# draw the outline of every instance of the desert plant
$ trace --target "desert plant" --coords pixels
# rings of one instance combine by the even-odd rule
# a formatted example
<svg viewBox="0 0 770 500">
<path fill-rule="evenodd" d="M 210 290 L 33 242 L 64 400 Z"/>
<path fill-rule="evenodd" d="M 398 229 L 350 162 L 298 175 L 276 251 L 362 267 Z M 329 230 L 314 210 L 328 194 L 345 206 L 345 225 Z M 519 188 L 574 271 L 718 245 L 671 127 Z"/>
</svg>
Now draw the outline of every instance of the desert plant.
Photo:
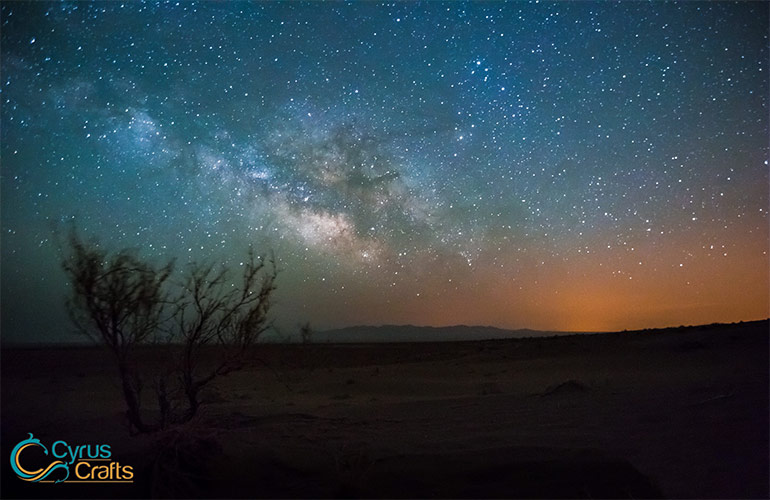
<svg viewBox="0 0 770 500">
<path fill-rule="evenodd" d="M 300 336 L 300 340 L 303 345 L 306 345 L 312 342 L 313 335 L 314 333 L 311 327 L 309 322 L 306 322 L 300 326 L 299 332 Z"/>
<path fill-rule="evenodd" d="M 199 394 L 202 388 L 217 377 L 241 369 L 245 353 L 270 326 L 267 316 L 270 306 L 270 298 L 275 288 L 276 269 L 274 257 L 268 261 L 255 255 L 250 248 L 238 287 L 230 282 L 228 269 L 215 270 L 213 266 L 192 265 L 182 287 L 182 291 L 174 301 L 172 338 L 180 337 L 183 345 L 179 369 L 182 388 L 188 406 L 181 415 L 175 416 L 176 421 L 185 422 L 194 416 L 200 404 Z M 202 348 L 211 345 L 218 345 L 224 351 L 213 367 L 206 370 L 201 366 Z"/>
<path fill-rule="evenodd" d="M 142 433 L 151 432 L 191 420 L 199 410 L 201 390 L 216 378 L 242 368 L 245 353 L 269 327 L 268 314 L 277 272 L 274 258 L 267 260 L 257 256 L 250 249 L 238 284 L 231 282 L 227 268 L 216 269 L 212 266 L 191 265 L 175 289 L 170 279 L 174 263 L 156 266 L 142 260 L 136 251 L 126 250 L 112 252 L 102 249 L 97 242 L 84 242 L 73 229 L 70 234 L 68 249 L 62 265 L 71 285 L 71 293 L 67 300 L 67 309 L 78 330 L 106 347 L 114 356 L 120 377 L 129 429 Z M 137 346 L 159 340 L 168 343 L 175 354 L 168 363 L 156 370 L 153 386 L 157 403 L 157 417 L 148 422 L 142 412 L 141 392 L 150 371 L 147 366 L 140 366 L 136 354 Z M 213 366 L 206 367 L 201 361 L 203 348 L 217 345 Z"/>
<path fill-rule="evenodd" d="M 69 315 L 78 330 L 92 339 L 105 345 L 114 356 L 120 378 L 123 396 L 127 406 L 126 414 L 130 427 L 142 432 L 149 432 L 157 428 L 142 421 L 141 402 L 142 380 L 137 370 L 134 350 L 137 345 L 148 341 L 161 325 L 167 297 L 164 287 L 172 271 L 172 262 L 158 268 L 140 260 L 136 252 L 127 249 L 112 253 L 102 249 L 97 242 L 88 243 L 81 240 L 73 229 L 70 235 L 69 244 L 70 251 L 62 265 L 72 287 L 72 292 L 66 303 Z"/>
</svg>

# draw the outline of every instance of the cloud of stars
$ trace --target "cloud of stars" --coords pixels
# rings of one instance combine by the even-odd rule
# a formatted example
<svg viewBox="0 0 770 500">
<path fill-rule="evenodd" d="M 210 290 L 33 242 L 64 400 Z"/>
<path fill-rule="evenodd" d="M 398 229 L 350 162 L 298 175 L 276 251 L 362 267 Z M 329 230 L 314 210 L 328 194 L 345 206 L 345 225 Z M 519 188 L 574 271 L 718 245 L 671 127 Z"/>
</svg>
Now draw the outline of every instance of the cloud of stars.
<svg viewBox="0 0 770 500">
<path fill-rule="evenodd" d="M 2 326 L 6 340 L 58 340 L 68 328 L 62 302 L 66 287 L 51 229 L 75 220 L 83 233 L 113 248 L 136 247 L 149 259 L 203 260 L 236 267 L 248 246 L 275 251 L 282 269 L 273 316 L 287 332 L 306 320 L 318 328 L 364 324 L 409 323 L 425 325 L 480 324 L 514 328 L 603 330 L 763 318 L 768 316 L 768 5 L 764 3 L 477 3 L 455 2 L 405 3 L 147 3 L 17 2 L 2 4 L 1 86 Z"/>
</svg>

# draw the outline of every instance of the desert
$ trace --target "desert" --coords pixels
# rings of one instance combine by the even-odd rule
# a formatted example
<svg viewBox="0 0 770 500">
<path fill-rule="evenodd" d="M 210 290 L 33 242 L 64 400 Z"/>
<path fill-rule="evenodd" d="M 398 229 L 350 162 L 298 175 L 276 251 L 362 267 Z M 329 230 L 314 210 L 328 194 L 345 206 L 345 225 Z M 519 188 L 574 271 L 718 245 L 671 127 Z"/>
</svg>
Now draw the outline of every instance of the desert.
<svg viewBox="0 0 770 500">
<path fill-rule="evenodd" d="M 254 347 L 244 369 L 217 380 L 207 391 L 199 415 L 186 425 L 152 434 L 131 436 L 125 425 L 117 374 L 108 353 L 98 346 L 2 348 L 2 452 L 8 458 L 14 444 L 32 433 L 44 442 L 108 443 L 117 461 L 134 467 L 135 481 L 129 484 L 29 484 L 5 472 L 2 482 L 2 498 L 102 498 L 106 497 L 275 498 L 362 497 L 398 498 L 759 498 L 768 496 L 768 321 L 559 337 L 419 343 L 263 344 Z M 139 358 L 152 364 L 157 348 L 144 347 Z"/>
</svg>

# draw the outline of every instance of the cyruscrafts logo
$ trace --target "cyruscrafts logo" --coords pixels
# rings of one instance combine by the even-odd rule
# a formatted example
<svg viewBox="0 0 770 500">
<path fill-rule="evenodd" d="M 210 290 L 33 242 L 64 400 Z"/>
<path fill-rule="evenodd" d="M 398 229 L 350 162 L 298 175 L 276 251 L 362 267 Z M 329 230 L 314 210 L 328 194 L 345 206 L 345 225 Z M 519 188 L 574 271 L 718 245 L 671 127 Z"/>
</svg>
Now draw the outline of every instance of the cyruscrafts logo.
<svg viewBox="0 0 770 500">
<path fill-rule="evenodd" d="M 18 443 L 12 451 L 10 461 L 13 469 L 20 479 L 30 482 L 51 483 L 72 482 L 85 483 L 132 483 L 134 474 L 131 466 L 121 465 L 118 461 L 113 461 L 109 445 L 87 445 L 71 446 L 64 441 L 57 441 L 52 444 L 50 450 L 29 432 L 29 438 Z M 42 455 L 48 456 L 54 459 L 49 465 L 40 467 L 35 470 L 28 470 L 21 463 L 28 464 L 43 459 Z"/>
</svg>

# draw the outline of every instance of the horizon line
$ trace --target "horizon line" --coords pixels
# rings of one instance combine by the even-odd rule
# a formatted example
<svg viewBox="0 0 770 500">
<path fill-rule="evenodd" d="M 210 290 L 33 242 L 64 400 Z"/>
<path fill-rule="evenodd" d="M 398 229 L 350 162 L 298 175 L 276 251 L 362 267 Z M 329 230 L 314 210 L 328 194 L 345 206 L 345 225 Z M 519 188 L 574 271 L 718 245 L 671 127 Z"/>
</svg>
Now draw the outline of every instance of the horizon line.
<svg viewBox="0 0 770 500">
<path fill-rule="evenodd" d="M 552 333 L 556 336 L 585 335 L 644 332 L 682 328 L 691 328 L 738 325 L 748 323 L 770 322 L 770 316 L 758 319 L 741 320 L 730 322 L 717 322 L 685 325 L 685 324 L 633 329 L 613 330 L 602 331 L 598 330 L 588 331 L 562 330 L 542 330 L 527 328 L 505 328 L 487 325 L 472 325 L 460 324 L 439 326 L 429 325 L 401 324 L 390 324 L 370 325 L 362 324 L 319 330 L 315 330 L 316 333 L 323 333 L 360 328 L 420 328 L 424 329 L 475 328 L 495 329 L 500 331 L 513 333 L 517 332 Z M 0 339 L 0 348 L 35 347 L 102 347 L 104 345 L 84 337 L 73 337 L 73 340 L 53 341 L 17 341 Z M 509 340 L 528 338 L 548 338 L 535 336 L 533 337 L 515 337 L 496 339 L 470 338 L 461 340 L 445 340 L 437 339 L 436 342 L 458 342 L 492 340 Z M 294 344 L 297 342 L 276 341 L 260 342 L 266 344 Z M 149 347 L 155 345 L 169 345 L 163 342 L 149 342 L 141 345 Z M 392 341 L 396 343 L 420 343 L 424 341 Z M 333 344 L 333 342 L 325 342 L 310 342 L 320 344 Z M 356 343 L 348 341 L 342 343 Z"/>
</svg>

